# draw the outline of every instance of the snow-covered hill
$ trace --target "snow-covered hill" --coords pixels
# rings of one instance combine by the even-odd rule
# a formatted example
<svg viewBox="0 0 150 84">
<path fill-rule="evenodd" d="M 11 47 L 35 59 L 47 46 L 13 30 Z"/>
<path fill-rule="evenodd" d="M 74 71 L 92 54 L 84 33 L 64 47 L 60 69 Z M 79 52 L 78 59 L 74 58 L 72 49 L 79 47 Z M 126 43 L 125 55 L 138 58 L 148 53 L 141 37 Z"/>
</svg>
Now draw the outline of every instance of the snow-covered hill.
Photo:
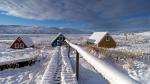
<svg viewBox="0 0 150 84">
<path fill-rule="evenodd" d="M 92 32 L 83 31 L 75 29 L 70 28 L 66 28 L 52 27 L 45 27 L 33 26 L 29 26 L 15 25 L 0 25 L 0 31 L 1 29 L 0 34 L 56 34 L 60 32 L 66 34 L 83 34 L 90 33 Z"/>
</svg>

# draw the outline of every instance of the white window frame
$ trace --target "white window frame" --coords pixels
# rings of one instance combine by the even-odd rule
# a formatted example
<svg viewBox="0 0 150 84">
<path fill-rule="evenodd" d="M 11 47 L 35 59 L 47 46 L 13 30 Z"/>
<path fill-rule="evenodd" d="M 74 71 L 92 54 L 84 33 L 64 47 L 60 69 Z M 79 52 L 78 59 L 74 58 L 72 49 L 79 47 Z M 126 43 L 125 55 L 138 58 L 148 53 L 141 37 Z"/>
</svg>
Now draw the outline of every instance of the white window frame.
<svg viewBox="0 0 150 84">
<path fill-rule="evenodd" d="M 24 48 L 24 44 L 22 43 L 20 43 L 20 48 Z"/>
<path fill-rule="evenodd" d="M 15 45 L 15 48 L 20 48 L 20 47 L 19 43 L 15 43 L 14 47 Z"/>
<path fill-rule="evenodd" d="M 61 40 L 63 41 L 63 36 L 61 36 Z"/>
<path fill-rule="evenodd" d="M 59 39 L 58 41 L 57 39 L 57 47 L 58 45 Z"/>
<path fill-rule="evenodd" d="M 106 41 L 110 41 L 110 36 L 108 35 L 106 35 Z"/>
<path fill-rule="evenodd" d="M 59 36 L 59 40 L 62 41 L 63 40 L 63 36 Z"/>
</svg>

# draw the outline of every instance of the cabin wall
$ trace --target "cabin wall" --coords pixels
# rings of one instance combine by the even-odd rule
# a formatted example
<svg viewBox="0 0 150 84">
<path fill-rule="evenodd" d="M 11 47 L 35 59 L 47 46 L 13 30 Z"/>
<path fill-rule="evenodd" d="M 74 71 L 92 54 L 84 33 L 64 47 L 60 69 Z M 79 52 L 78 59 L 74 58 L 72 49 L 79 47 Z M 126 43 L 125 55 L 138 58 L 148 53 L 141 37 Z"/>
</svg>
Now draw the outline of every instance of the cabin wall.
<svg viewBox="0 0 150 84">
<path fill-rule="evenodd" d="M 55 40 L 55 42 L 54 40 L 52 44 L 51 42 L 51 46 L 53 47 L 56 47 L 57 45 L 57 40 Z"/>
<path fill-rule="evenodd" d="M 108 36 L 109 38 L 109 40 L 107 40 L 107 36 L 105 36 L 101 41 L 101 42 L 98 43 L 97 46 L 98 47 L 111 48 L 115 48 L 116 47 L 116 43 L 111 36 Z"/>
<path fill-rule="evenodd" d="M 14 49 L 18 49 L 27 48 L 27 47 L 23 41 L 22 40 L 20 41 L 16 40 L 11 46 L 10 48 Z"/>
<path fill-rule="evenodd" d="M 65 37 L 61 35 L 55 39 L 51 44 L 52 47 L 61 46 L 65 44 Z M 58 39 L 60 42 L 57 42 Z M 63 38 L 60 38 L 61 37 Z"/>
</svg>

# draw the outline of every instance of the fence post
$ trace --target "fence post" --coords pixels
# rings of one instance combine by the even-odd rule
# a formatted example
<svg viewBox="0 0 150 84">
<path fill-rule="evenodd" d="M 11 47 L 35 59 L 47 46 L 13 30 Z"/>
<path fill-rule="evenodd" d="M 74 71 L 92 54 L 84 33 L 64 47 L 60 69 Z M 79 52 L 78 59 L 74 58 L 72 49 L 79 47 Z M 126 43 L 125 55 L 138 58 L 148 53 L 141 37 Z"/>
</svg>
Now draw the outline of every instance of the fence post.
<svg viewBox="0 0 150 84">
<path fill-rule="evenodd" d="M 70 45 L 68 43 L 68 56 L 70 59 Z"/>
<path fill-rule="evenodd" d="M 76 51 L 76 73 L 77 81 L 79 78 L 79 54 L 77 50 Z"/>
</svg>

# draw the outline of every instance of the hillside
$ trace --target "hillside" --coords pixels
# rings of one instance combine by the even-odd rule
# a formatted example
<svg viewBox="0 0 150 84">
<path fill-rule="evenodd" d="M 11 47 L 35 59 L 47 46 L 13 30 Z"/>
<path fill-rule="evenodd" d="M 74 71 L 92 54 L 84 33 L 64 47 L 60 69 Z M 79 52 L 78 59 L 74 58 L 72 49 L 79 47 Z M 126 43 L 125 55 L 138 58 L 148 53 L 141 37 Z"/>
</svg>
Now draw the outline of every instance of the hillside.
<svg viewBox="0 0 150 84">
<path fill-rule="evenodd" d="M 70 28 L 66 28 L 52 27 L 41 27 L 35 26 L 37 27 L 33 26 L 29 26 L 15 25 L 0 25 L 0 31 L 1 29 L 0 34 L 56 34 L 60 32 L 66 34 L 83 34 L 90 33 L 92 32 L 83 31 L 75 29 Z"/>
</svg>

